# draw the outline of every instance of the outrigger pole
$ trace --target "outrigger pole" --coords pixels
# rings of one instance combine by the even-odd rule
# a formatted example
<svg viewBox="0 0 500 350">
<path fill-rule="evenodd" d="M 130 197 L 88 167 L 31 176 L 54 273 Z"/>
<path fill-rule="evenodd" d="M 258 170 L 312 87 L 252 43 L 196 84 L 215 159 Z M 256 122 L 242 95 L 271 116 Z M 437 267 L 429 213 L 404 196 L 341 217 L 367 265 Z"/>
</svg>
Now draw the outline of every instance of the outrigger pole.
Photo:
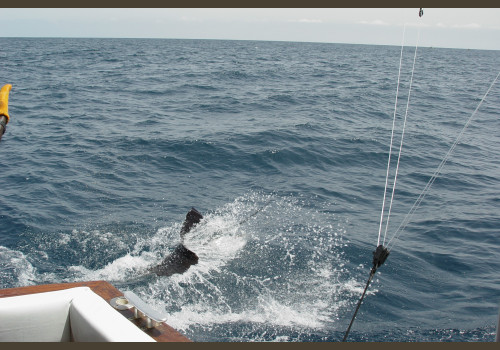
<svg viewBox="0 0 500 350">
<path fill-rule="evenodd" d="M 0 141 L 6 129 L 6 125 L 9 123 L 10 117 L 8 113 L 8 101 L 9 93 L 12 88 L 12 85 L 8 84 L 6 84 L 1 88 L 0 93 Z"/>
</svg>

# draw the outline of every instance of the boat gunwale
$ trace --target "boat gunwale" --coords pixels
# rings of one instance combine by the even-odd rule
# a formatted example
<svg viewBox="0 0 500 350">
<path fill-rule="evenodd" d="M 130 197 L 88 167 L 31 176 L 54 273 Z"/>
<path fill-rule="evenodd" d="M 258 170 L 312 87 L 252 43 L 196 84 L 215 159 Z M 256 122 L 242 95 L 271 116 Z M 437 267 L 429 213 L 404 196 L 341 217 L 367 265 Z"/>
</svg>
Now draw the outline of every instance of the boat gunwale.
<svg viewBox="0 0 500 350">
<path fill-rule="evenodd" d="M 18 296 L 41 293 L 61 290 L 79 287 L 89 287 L 92 291 L 100 296 L 109 304 L 110 300 L 116 297 L 124 296 L 122 292 L 108 282 L 101 280 L 97 281 L 90 281 L 66 283 L 48 284 L 2 289 L 0 289 L 0 298 Z M 190 342 L 192 341 L 164 322 L 154 328 L 146 329 L 146 321 L 142 319 L 132 319 L 131 322 L 133 323 L 158 342 Z M 129 310 L 116 310 L 121 314 L 128 319 L 133 318 L 133 312 Z"/>
</svg>

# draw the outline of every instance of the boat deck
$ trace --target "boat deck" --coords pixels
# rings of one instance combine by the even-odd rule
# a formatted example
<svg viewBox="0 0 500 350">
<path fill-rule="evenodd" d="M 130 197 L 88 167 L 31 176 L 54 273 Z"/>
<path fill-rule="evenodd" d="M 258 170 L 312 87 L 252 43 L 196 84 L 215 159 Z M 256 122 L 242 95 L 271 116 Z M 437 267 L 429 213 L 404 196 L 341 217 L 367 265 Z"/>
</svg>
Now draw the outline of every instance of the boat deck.
<svg viewBox="0 0 500 350">
<path fill-rule="evenodd" d="M 109 283 L 105 281 L 90 281 L 88 282 L 82 282 L 55 284 L 39 285 L 15 288 L 5 289 L 0 290 L 0 298 L 47 292 L 72 288 L 79 287 L 89 287 L 93 291 L 100 296 L 107 302 L 116 297 L 123 296 L 123 294 L 119 290 Z M 132 322 L 142 329 L 145 329 L 144 332 L 159 342 L 189 342 L 192 341 L 165 323 L 151 329 L 146 329 L 146 322 L 142 319 L 130 320 Z M 129 310 L 117 311 L 127 318 L 133 317 L 133 312 Z"/>
</svg>

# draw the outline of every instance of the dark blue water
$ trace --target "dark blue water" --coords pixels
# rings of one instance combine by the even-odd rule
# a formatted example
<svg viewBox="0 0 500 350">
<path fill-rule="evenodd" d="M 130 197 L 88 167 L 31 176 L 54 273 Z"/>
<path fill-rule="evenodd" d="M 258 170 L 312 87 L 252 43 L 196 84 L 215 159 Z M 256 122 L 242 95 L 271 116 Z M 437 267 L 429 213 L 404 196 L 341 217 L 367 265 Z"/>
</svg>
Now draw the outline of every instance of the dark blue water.
<svg viewBox="0 0 500 350">
<path fill-rule="evenodd" d="M 12 117 L 0 146 L 0 288 L 48 283 L 106 279 L 123 290 L 131 289 L 168 316 L 168 323 L 196 341 L 341 341 L 369 273 L 377 237 L 386 172 L 400 54 L 400 47 L 274 42 L 171 40 L 79 39 L 0 39 L 0 84 L 12 83 L 9 111 Z M 350 341 L 493 341 L 500 298 L 500 83 L 495 84 L 441 174 L 375 278 L 351 332 Z M 388 236 L 393 234 L 499 71 L 500 52 L 419 48 L 397 187 Z M 142 269 L 161 260 L 178 242 L 181 223 L 192 205 L 206 216 L 187 238 L 186 245 L 198 254 L 200 262 L 183 275 L 141 278 Z M 404 50 L 396 130 L 401 130 L 415 48 Z"/>
</svg>

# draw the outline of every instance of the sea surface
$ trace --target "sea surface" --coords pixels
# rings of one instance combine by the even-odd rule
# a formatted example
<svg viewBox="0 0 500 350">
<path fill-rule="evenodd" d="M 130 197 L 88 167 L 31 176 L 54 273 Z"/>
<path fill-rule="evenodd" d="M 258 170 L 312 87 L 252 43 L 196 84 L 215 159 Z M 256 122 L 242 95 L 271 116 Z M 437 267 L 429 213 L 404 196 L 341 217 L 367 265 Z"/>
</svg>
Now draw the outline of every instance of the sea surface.
<svg viewBox="0 0 500 350">
<path fill-rule="evenodd" d="M 196 40 L 0 38 L 0 85 L 12 83 L 9 107 L 11 119 L 0 145 L 0 288 L 41 284 L 106 279 L 122 290 L 133 291 L 168 318 L 168 323 L 194 341 L 341 341 L 367 280 L 377 242 L 395 106 L 401 47 L 287 42 Z M 378 269 L 349 335 L 349 341 L 494 341 L 500 298 L 500 82 L 496 83 L 471 121 L 456 148 L 405 230 L 396 238 L 387 261 Z M 390 195 L 405 114 L 407 119 L 395 194 L 385 244 L 389 241 L 500 71 L 500 52 L 418 47 L 409 106 L 406 111 L 415 47 L 404 46 L 387 199 Z M 180 241 L 179 232 L 187 211 L 194 206 L 205 218 L 186 237 L 185 245 L 199 256 L 199 262 L 182 275 L 162 277 L 144 275 L 146 268 L 160 262 Z"/>
</svg>

